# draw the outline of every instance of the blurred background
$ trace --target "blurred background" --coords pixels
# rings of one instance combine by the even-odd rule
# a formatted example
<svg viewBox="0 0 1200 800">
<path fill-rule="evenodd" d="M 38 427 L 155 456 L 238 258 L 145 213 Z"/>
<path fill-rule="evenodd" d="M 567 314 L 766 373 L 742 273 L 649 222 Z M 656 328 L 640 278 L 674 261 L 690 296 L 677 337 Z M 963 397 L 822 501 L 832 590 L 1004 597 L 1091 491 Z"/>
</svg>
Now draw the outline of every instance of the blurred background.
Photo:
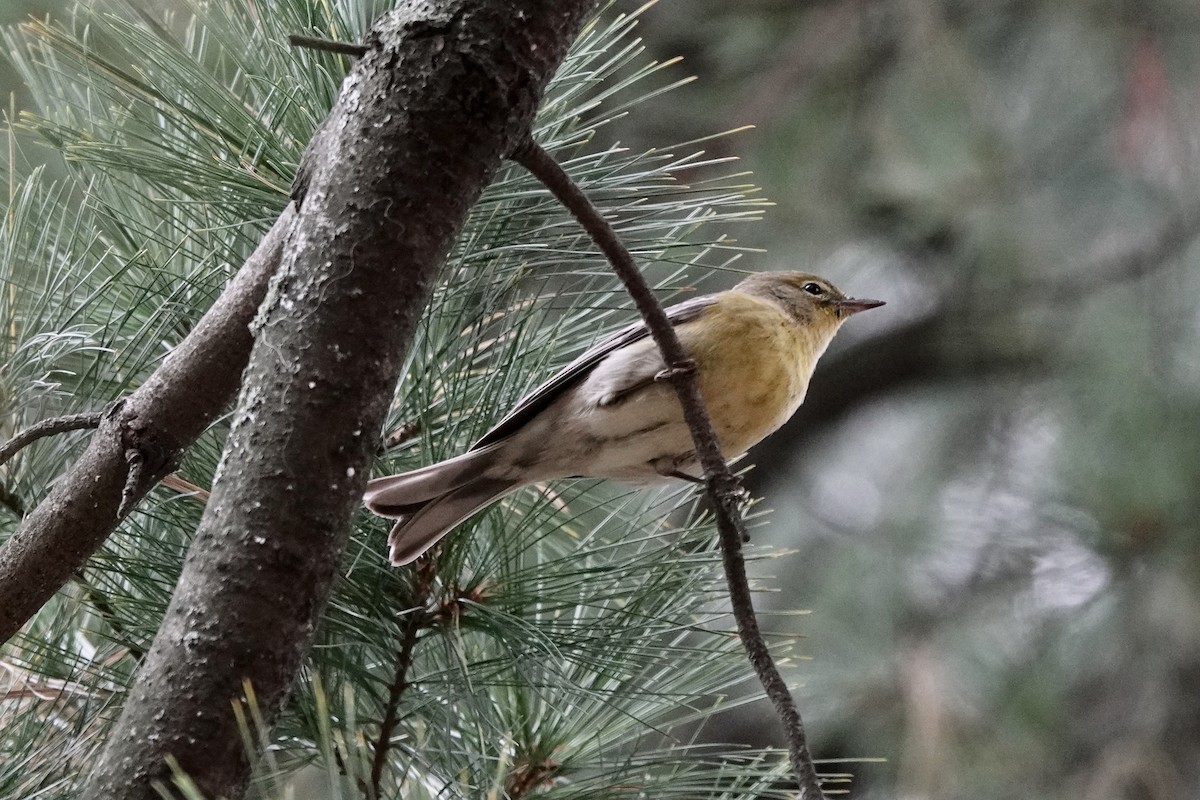
<svg viewBox="0 0 1200 800">
<path fill-rule="evenodd" d="M 778 616 L 765 627 L 805 636 L 792 674 L 818 757 L 886 756 L 888 763 L 855 765 L 855 797 L 1147 800 L 1200 797 L 1200 316 L 1200 183 L 1200 5 L 1193 1 L 865 0 L 722 2 L 662 2 L 648 12 L 643 37 L 659 59 L 679 55 L 696 82 L 662 98 L 656 114 L 637 114 L 620 134 L 634 149 L 749 124 L 755 129 L 720 141 L 723 152 L 741 157 L 776 208 L 739 232 L 740 243 L 767 251 L 743 260 L 751 268 L 799 268 L 825 274 L 850 294 L 887 299 L 888 305 L 849 323 L 820 367 L 806 403 L 791 425 L 752 454 L 751 486 L 775 512 L 757 537 L 796 554 L 767 565 L 779 592 L 763 601 L 775 609 L 809 608 L 810 616 Z M 741 714 L 716 736 L 764 743 L 773 730 L 765 706 Z"/>
<path fill-rule="evenodd" d="M 806 404 L 791 425 L 752 454 L 751 488 L 774 512 L 756 539 L 795 553 L 756 565 L 779 591 L 759 598 L 765 610 L 809 609 L 811 614 L 768 616 L 763 626 L 780 635 L 803 635 L 804 660 L 789 665 L 817 758 L 886 758 L 852 765 L 854 798 L 1040 798 L 1070 800 L 1164 800 L 1200 797 L 1200 326 L 1196 298 L 1200 296 L 1200 5 L 1193 0 L 741 0 L 664 0 L 644 13 L 642 35 L 654 58 L 684 57 L 673 73 L 699 78 L 631 115 L 610 135 L 638 150 L 747 125 L 755 128 L 713 143 L 713 155 L 737 155 L 777 207 L 735 233 L 740 245 L 763 249 L 740 262 L 747 269 L 797 268 L 825 274 L 850 294 L 888 300 L 888 306 L 852 321 L 823 361 Z M 764 703 L 729 715 L 708 737 L 768 745 L 777 726 Z M 48 0 L 0 0 L 0 25 L 62 5 Z M 0 89 L 24 102 L 9 72 L 0 71 Z"/>
</svg>

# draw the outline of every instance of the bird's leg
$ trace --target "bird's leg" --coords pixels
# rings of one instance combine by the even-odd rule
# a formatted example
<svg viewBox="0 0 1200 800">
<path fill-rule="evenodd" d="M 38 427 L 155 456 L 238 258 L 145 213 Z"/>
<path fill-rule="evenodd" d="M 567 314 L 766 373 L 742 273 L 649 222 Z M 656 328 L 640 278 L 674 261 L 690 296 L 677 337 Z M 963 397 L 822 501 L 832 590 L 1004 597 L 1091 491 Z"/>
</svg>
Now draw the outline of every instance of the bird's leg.
<svg viewBox="0 0 1200 800">
<path fill-rule="evenodd" d="M 687 360 L 671 365 L 655 374 L 654 381 L 659 382 L 674 382 L 684 377 L 695 374 L 698 370 L 697 362 L 693 359 L 687 359 Z"/>
<path fill-rule="evenodd" d="M 606 408 L 615 406 L 623 402 L 633 394 L 647 387 L 657 383 L 671 383 L 685 376 L 697 372 L 697 366 L 694 360 L 689 359 L 673 366 L 664 369 L 652 375 L 613 389 L 598 400 L 597 405 Z M 672 475 L 659 472 L 668 477 L 679 477 Z"/>
<path fill-rule="evenodd" d="M 676 478 L 694 484 L 705 485 L 705 479 L 682 471 L 679 467 L 683 464 L 695 462 L 694 454 L 687 454 L 683 456 L 662 456 L 651 461 L 650 465 L 658 475 L 667 478 Z"/>
<path fill-rule="evenodd" d="M 650 462 L 656 473 L 663 477 L 681 480 L 697 486 L 702 493 L 707 484 L 707 479 L 704 475 L 698 476 L 682 471 L 681 466 L 685 464 L 695 465 L 695 455 L 690 453 L 683 456 L 665 456 Z M 734 485 L 730 490 L 729 494 L 737 503 L 745 503 L 749 498 L 749 494 L 738 478 L 734 475 Z"/>
</svg>

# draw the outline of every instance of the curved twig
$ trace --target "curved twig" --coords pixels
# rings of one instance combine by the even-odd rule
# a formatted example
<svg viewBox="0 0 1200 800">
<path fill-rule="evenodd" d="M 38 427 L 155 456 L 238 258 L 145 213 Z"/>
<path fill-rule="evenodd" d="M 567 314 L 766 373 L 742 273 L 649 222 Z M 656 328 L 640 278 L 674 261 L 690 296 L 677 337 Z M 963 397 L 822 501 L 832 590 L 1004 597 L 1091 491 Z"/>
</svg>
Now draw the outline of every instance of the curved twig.
<svg viewBox="0 0 1200 800">
<path fill-rule="evenodd" d="M 532 139 L 528 139 L 510 157 L 530 172 L 571 212 L 608 259 L 632 297 L 667 365 L 665 377 L 672 383 L 678 395 L 702 465 L 717 524 L 732 608 L 742 643 L 782 723 L 788 742 L 789 755 L 802 800 L 820 800 L 824 797 L 807 742 L 802 720 L 790 693 L 773 660 L 758 627 L 742 553 L 744 527 L 739 507 L 744 493 L 720 451 L 712 424 L 702 399 L 694 369 L 664 311 L 637 268 L 630 253 L 612 227 L 554 159 Z"/>
<path fill-rule="evenodd" d="M 97 428 L 105 412 L 86 412 L 78 414 L 56 417 L 41 421 L 19 432 L 0 448 L 0 465 L 4 464 L 22 449 L 42 438 L 70 431 Z"/>
</svg>

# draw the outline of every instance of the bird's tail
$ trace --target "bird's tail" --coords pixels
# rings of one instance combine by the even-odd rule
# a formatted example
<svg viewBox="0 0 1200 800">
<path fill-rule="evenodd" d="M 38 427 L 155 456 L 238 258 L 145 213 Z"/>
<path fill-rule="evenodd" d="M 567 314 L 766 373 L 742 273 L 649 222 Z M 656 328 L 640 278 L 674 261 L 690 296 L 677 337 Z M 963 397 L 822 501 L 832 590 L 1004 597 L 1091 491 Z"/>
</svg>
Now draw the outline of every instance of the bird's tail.
<svg viewBox="0 0 1200 800">
<path fill-rule="evenodd" d="M 410 563 L 470 515 L 519 485 L 520 481 L 509 478 L 488 477 L 487 471 L 497 463 L 499 443 L 469 452 L 455 458 L 405 473 L 379 478 L 368 482 L 364 495 L 364 503 L 373 513 L 398 520 L 389 537 L 391 562 L 397 565 Z"/>
<path fill-rule="evenodd" d="M 383 517 L 402 518 L 412 514 L 427 502 L 440 497 L 483 477 L 488 469 L 497 462 L 498 444 L 476 450 L 472 450 L 457 457 L 415 470 L 372 480 L 367 483 L 363 502 L 373 512 Z"/>
<path fill-rule="evenodd" d="M 398 566 L 410 563 L 439 541 L 456 526 L 477 511 L 519 486 L 520 482 L 509 479 L 478 478 L 443 495 L 405 507 L 406 513 L 399 517 L 389 536 L 390 562 Z"/>
</svg>

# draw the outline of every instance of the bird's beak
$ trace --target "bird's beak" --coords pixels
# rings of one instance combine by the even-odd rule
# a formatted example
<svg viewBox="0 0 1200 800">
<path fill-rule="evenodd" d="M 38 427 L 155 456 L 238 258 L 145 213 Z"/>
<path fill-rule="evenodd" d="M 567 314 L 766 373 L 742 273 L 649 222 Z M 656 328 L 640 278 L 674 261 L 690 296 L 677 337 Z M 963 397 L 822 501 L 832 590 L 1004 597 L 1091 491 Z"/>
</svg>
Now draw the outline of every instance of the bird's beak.
<svg viewBox="0 0 1200 800">
<path fill-rule="evenodd" d="M 844 298 L 835 302 L 839 315 L 845 317 L 866 310 L 878 307 L 884 305 L 884 301 L 869 299 Z"/>
</svg>

